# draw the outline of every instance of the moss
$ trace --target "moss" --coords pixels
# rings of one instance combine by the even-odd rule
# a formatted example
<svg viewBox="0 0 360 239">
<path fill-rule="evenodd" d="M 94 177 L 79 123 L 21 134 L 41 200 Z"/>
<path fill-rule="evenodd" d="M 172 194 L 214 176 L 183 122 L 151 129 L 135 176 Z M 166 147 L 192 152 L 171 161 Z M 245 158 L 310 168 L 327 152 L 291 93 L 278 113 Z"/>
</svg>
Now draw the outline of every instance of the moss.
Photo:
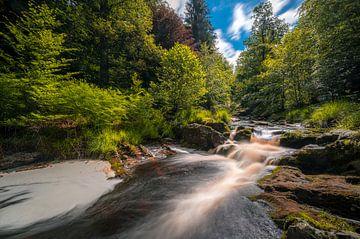
<svg viewBox="0 0 360 239">
<path fill-rule="evenodd" d="M 110 161 L 109 162 L 113 171 L 115 172 L 115 175 L 120 177 L 122 176 L 126 176 L 127 174 L 127 173 L 122 162 L 117 158 L 112 158 L 108 160 Z"/>
<path fill-rule="evenodd" d="M 311 225 L 318 229 L 328 231 L 355 231 L 354 227 L 352 226 L 344 220 L 337 217 L 332 216 L 325 212 L 316 213 L 318 214 L 303 211 L 295 213 L 291 214 L 286 217 L 287 225 L 289 225 L 293 222 L 299 220 L 303 220 L 307 222 Z"/>
<path fill-rule="evenodd" d="M 266 181 L 271 178 L 277 175 L 282 169 L 283 168 L 279 166 L 277 167 L 276 168 L 272 170 L 271 174 L 269 174 L 265 176 L 257 181 L 258 184 L 261 185 Z"/>
</svg>

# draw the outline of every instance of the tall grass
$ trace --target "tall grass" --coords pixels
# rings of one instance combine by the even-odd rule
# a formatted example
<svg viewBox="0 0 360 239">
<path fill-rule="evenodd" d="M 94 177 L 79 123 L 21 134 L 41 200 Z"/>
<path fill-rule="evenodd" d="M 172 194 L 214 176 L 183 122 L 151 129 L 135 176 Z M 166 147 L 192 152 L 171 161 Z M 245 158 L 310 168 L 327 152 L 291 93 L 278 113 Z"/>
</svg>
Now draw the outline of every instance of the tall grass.
<svg viewBox="0 0 360 239">
<path fill-rule="evenodd" d="M 314 109 L 310 107 L 304 107 L 306 108 L 295 109 L 290 111 L 286 113 L 285 118 L 287 120 L 291 122 L 302 122 L 310 118 L 312 113 L 313 113 Z"/>
<path fill-rule="evenodd" d="M 343 101 L 333 101 L 324 104 L 318 108 L 312 113 L 308 122 L 315 126 L 322 127 L 333 127 L 349 129 L 357 129 L 360 125 L 360 104 L 351 102 Z"/>
<path fill-rule="evenodd" d="M 190 123 L 217 123 L 219 122 L 228 123 L 231 121 L 231 117 L 230 113 L 226 110 L 220 110 L 212 111 L 200 108 L 193 108 L 193 109 L 185 111 L 179 111 L 176 116 L 175 124 L 184 125 L 186 125 Z"/>
</svg>

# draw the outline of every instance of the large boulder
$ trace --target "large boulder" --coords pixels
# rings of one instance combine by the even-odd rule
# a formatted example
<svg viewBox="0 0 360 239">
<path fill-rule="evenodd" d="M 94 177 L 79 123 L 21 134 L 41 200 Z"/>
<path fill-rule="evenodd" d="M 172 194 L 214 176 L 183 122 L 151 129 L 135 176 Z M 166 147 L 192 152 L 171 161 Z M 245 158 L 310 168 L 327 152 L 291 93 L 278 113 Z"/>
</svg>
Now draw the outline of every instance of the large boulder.
<svg viewBox="0 0 360 239">
<path fill-rule="evenodd" d="M 360 181 L 360 177 L 356 176 L 349 177 L 345 176 L 317 175 L 305 175 L 297 168 L 284 166 L 278 168 L 271 174 L 258 181 L 258 185 L 265 191 L 256 198 L 269 202 L 273 206 L 272 217 L 275 223 L 280 227 L 286 231 L 284 238 L 294 239 L 321 238 L 359 238 L 360 226 L 359 220 L 360 210 L 360 196 L 359 185 L 355 184 Z"/>
<path fill-rule="evenodd" d="M 216 147 L 224 143 L 226 139 L 221 133 L 212 128 L 208 126 L 195 123 L 186 126 L 182 126 L 177 129 L 175 133 L 176 133 L 177 138 L 187 145 L 193 147 L 204 150 L 208 150 Z"/>
<path fill-rule="evenodd" d="M 216 122 L 214 123 L 206 123 L 205 125 L 210 127 L 221 133 L 228 133 L 230 132 L 230 128 L 229 127 L 226 123 L 222 122 Z"/>
<path fill-rule="evenodd" d="M 230 139 L 237 141 L 242 141 L 244 140 L 249 141 L 253 132 L 253 128 L 249 127 L 246 127 L 240 126 L 236 128 L 233 135 L 231 136 L 232 138 Z"/>
<path fill-rule="evenodd" d="M 300 168 L 303 172 L 311 174 L 320 173 L 329 173 L 349 175 L 360 175 L 360 167 L 359 163 L 360 157 L 360 136 L 357 135 L 353 135 L 346 139 L 338 140 L 325 146 L 313 146 L 309 145 L 301 149 L 294 154 L 285 156 L 279 159 L 279 165 L 287 165 Z"/>
<path fill-rule="evenodd" d="M 323 146 L 329 144 L 333 143 L 338 140 L 350 139 L 357 135 L 357 133 L 353 131 L 343 130 L 336 130 L 328 132 L 318 132 L 314 130 L 307 130 L 305 131 L 294 131 L 288 132 L 282 135 L 281 134 L 280 142 L 281 146 L 298 149 L 310 144 L 315 144 Z"/>
</svg>

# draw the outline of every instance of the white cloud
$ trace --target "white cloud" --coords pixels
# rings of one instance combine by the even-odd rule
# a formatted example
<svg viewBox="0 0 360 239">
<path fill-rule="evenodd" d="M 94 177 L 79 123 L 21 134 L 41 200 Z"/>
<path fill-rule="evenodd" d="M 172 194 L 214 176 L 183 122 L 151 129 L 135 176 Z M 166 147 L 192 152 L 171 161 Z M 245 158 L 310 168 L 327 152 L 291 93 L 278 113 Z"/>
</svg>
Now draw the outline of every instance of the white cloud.
<svg viewBox="0 0 360 239">
<path fill-rule="evenodd" d="M 167 1 L 172 8 L 175 9 L 176 12 L 181 16 L 183 16 L 185 11 L 185 5 L 187 1 L 188 0 L 167 0 Z"/>
<path fill-rule="evenodd" d="M 286 23 L 288 23 L 292 28 L 297 21 L 298 21 L 299 15 L 298 16 L 299 7 L 291 9 L 290 9 L 279 16 L 280 19 L 284 19 Z"/>
<path fill-rule="evenodd" d="M 281 12 L 281 10 L 291 1 L 289 0 L 268 0 L 272 3 L 273 9 L 274 14 L 276 15 Z"/>
<path fill-rule="evenodd" d="M 222 30 L 220 29 L 216 29 L 215 32 L 216 36 L 217 34 L 216 46 L 219 50 L 232 66 L 236 67 L 236 62 L 241 51 L 239 50 L 235 50 L 232 44 L 227 41 L 224 39 Z"/>
<path fill-rule="evenodd" d="M 228 29 L 228 34 L 230 34 L 232 40 L 238 40 L 240 39 L 243 32 L 247 32 L 251 30 L 252 22 L 253 22 L 251 18 L 251 11 L 246 11 L 246 8 L 244 4 L 239 3 L 235 5 L 233 13 L 232 22 L 229 28 Z"/>
</svg>

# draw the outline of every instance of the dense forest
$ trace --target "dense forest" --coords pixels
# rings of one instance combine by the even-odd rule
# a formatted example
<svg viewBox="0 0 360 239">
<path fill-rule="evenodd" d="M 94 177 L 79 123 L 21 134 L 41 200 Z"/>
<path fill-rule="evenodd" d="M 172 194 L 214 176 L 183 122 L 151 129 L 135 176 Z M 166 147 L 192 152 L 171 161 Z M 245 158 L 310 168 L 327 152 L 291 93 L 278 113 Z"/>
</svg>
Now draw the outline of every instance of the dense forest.
<svg viewBox="0 0 360 239">
<path fill-rule="evenodd" d="M 216 36 L 210 21 L 209 10 L 203 0 L 188 0 L 184 20 L 165 2 L 160 0 L 56 0 L 1 0 L 0 63 L 0 95 L 1 151 L 5 152 L 26 149 L 38 150 L 46 156 L 68 158 L 90 155 L 111 155 L 123 144 L 137 145 L 144 142 L 166 137 L 172 137 L 177 126 L 191 123 L 230 122 L 231 115 L 246 114 L 255 117 L 301 121 L 320 126 L 338 126 L 352 129 L 360 126 L 360 106 L 358 100 L 360 85 L 360 2 L 349 0 L 306 0 L 299 11 L 300 19 L 293 29 L 273 14 L 271 3 L 266 0 L 253 10 L 253 24 L 250 37 L 245 41 L 246 48 L 239 57 L 236 68 L 228 63 L 216 47 Z"/>
</svg>

